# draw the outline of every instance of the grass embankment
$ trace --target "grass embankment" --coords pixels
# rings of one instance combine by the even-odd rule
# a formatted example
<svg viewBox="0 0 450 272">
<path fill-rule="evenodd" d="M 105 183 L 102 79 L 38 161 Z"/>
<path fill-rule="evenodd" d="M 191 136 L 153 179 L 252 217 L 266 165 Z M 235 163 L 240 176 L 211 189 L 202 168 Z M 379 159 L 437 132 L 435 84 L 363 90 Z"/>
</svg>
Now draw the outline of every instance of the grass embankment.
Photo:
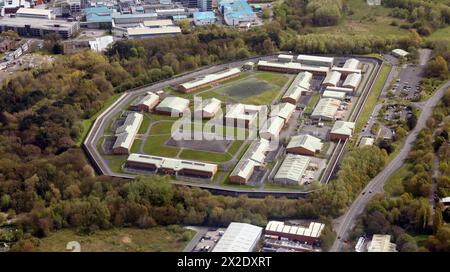
<svg viewBox="0 0 450 272">
<path fill-rule="evenodd" d="M 93 123 L 98 116 L 103 112 L 119 98 L 121 94 L 114 94 L 114 95 L 107 99 L 104 104 L 101 110 L 91 117 L 91 118 L 83 120 L 82 123 L 83 130 L 78 139 L 75 146 L 80 147 L 87 135 Z"/>
<path fill-rule="evenodd" d="M 388 76 L 391 69 L 391 65 L 385 64 L 381 69 L 380 73 L 368 97 L 363 110 L 358 118 L 356 122 L 355 129 L 357 133 L 361 131 L 362 127 L 367 123 L 372 112 L 376 104 L 381 93 Z"/>
<path fill-rule="evenodd" d="M 37 251 L 46 252 L 65 252 L 67 243 L 71 241 L 76 241 L 80 243 L 82 252 L 161 252 L 182 251 L 195 234 L 195 231 L 190 230 L 177 226 L 170 226 L 168 227 L 158 227 L 147 229 L 137 229 L 127 228 L 98 231 L 90 235 L 80 235 L 71 230 L 62 230 L 52 233 L 47 237 L 40 240 Z"/>
</svg>

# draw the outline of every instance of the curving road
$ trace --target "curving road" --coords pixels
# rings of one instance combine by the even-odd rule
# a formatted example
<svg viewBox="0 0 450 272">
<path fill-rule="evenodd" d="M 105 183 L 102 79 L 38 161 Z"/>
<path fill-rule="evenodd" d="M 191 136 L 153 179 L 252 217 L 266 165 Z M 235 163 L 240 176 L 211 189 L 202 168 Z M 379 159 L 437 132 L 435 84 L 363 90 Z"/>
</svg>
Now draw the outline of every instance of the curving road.
<svg viewBox="0 0 450 272">
<path fill-rule="evenodd" d="M 423 110 L 417 122 L 416 126 L 408 135 L 402 148 L 398 154 L 375 178 L 370 181 L 343 216 L 339 218 L 339 225 L 335 230 L 339 239 L 336 239 L 330 251 L 333 252 L 338 252 L 342 250 L 343 242 L 349 231 L 353 227 L 355 219 L 361 214 L 368 203 L 376 193 L 383 191 L 383 187 L 388 178 L 400 167 L 401 167 L 411 148 L 420 130 L 424 128 L 428 119 L 431 115 L 434 108 L 443 96 L 446 89 L 450 87 L 450 80 L 438 89 L 432 97 L 427 100 L 423 108 Z"/>
</svg>

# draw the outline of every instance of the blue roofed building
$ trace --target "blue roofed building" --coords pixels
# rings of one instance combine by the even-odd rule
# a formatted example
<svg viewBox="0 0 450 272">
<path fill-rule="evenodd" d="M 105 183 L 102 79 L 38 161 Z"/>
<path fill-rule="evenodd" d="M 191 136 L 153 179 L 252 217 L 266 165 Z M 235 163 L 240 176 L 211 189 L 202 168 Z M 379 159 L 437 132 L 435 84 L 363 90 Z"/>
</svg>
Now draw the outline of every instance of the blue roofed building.
<svg viewBox="0 0 450 272">
<path fill-rule="evenodd" d="M 198 26 L 203 25 L 207 25 L 214 24 L 216 20 L 216 16 L 215 16 L 214 12 L 210 11 L 205 11 L 207 12 L 194 12 L 193 14 L 194 24 Z"/>
<path fill-rule="evenodd" d="M 236 26 L 242 26 L 250 24 L 256 22 L 256 15 L 246 0 L 219 0 L 218 5 L 219 9 L 222 14 L 227 25 Z"/>
<path fill-rule="evenodd" d="M 89 7 L 84 9 L 84 11 L 86 15 L 86 22 L 82 22 L 82 26 L 89 28 L 107 28 L 111 27 L 112 23 L 112 15 L 113 11 L 111 8 L 104 6 L 97 6 L 93 7 Z"/>
</svg>

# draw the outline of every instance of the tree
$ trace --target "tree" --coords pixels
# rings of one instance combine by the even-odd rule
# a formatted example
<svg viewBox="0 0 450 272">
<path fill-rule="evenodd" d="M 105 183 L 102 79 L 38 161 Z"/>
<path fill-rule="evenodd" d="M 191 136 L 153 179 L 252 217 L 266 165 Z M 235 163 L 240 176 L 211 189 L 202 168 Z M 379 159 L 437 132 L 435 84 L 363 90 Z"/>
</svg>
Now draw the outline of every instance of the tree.
<svg viewBox="0 0 450 272">
<path fill-rule="evenodd" d="M 448 66 L 447 62 L 441 55 L 437 56 L 432 60 L 428 62 L 426 69 L 426 75 L 429 77 L 438 77 L 443 79 L 447 79 L 449 75 Z"/>
<path fill-rule="evenodd" d="M 443 223 L 443 216 L 442 214 L 443 210 L 442 203 L 439 203 L 436 207 L 433 220 L 433 232 L 436 234 L 441 227 L 442 227 Z"/>
<path fill-rule="evenodd" d="M 127 191 L 127 196 L 128 200 L 141 203 L 149 202 L 151 205 L 162 206 L 166 205 L 170 203 L 173 197 L 173 190 L 168 178 L 166 177 L 153 176 L 151 177 L 139 177 L 132 183 L 128 184 Z"/>
</svg>

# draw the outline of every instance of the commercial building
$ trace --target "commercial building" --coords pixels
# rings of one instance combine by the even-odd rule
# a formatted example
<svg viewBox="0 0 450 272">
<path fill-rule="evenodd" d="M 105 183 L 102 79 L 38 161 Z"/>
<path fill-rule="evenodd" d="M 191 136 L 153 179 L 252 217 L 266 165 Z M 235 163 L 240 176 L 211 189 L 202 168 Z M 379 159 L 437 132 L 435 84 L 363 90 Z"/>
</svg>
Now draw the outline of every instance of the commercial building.
<svg viewBox="0 0 450 272">
<path fill-rule="evenodd" d="M 65 39 L 72 37 L 79 29 L 79 22 L 72 22 L 61 20 L 51 20 L 38 18 L 16 17 L 5 17 L 0 20 L 0 32 L 5 32 L 10 30 L 16 32 L 21 36 L 30 37 L 42 37 L 48 34 L 53 33 L 58 35 Z"/>
<path fill-rule="evenodd" d="M 311 118 L 313 119 L 328 120 L 334 120 L 337 112 L 341 103 L 341 101 L 337 99 L 331 98 L 321 98 L 319 101 L 311 114 Z"/>
<path fill-rule="evenodd" d="M 182 98 L 178 97 L 167 97 L 156 107 L 156 111 L 159 113 L 169 115 L 173 115 L 171 116 L 177 115 L 179 116 L 189 108 L 189 103 L 191 102 L 187 99 Z"/>
<path fill-rule="evenodd" d="M 194 12 L 193 15 L 193 21 L 196 26 L 209 25 L 214 24 L 216 21 L 216 17 L 213 11 L 206 11 L 204 12 Z"/>
<path fill-rule="evenodd" d="M 51 10 L 45 9 L 24 8 L 19 8 L 16 13 L 15 17 L 28 18 L 41 19 L 50 20 L 54 19 L 54 15 L 53 15 Z"/>
<path fill-rule="evenodd" d="M 131 109 L 139 111 L 150 112 L 152 112 L 158 103 L 160 99 L 158 95 L 152 92 L 146 92 L 148 93 L 144 96 L 139 97 L 135 100 L 131 106 Z"/>
<path fill-rule="evenodd" d="M 360 147 L 367 146 L 372 146 L 374 143 L 374 138 L 368 137 L 362 137 L 359 144 Z"/>
<path fill-rule="evenodd" d="M 141 13 L 127 14 L 123 14 L 119 12 L 113 12 L 112 16 L 113 22 L 113 27 L 118 28 L 123 25 L 125 26 L 142 24 L 144 21 L 155 20 L 158 18 L 158 14 L 154 12 L 150 13 Z"/>
<path fill-rule="evenodd" d="M 239 76 L 239 75 L 241 71 L 239 68 L 233 68 L 228 70 L 213 74 L 206 75 L 205 77 L 184 83 L 179 85 L 178 90 L 185 93 L 189 93 L 204 87 L 210 86 L 211 84 L 221 82 Z"/>
<path fill-rule="evenodd" d="M 296 106 L 292 104 L 288 103 L 279 103 L 281 104 L 274 105 L 272 106 L 271 113 L 271 117 L 277 116 L 283 119 L 284 119 L 284 124 L 288 123 L 293 113 L 295 112 Z"/>
<path fill-rule="evenodd" d="M 334 62 L 334 58 L 330 57 L 325 57 L 309 55 L 298 55 L 296 59 L 296 61 L 304 65 L 318 66 L 322 67 L 326 67 L 330 68 L 332 67 Z"/>
<path fill-rule="evenodd" d="M 341 101 L 345 99 L 346 95 L 346 93 L 344 92 L 335 91 L 331 91 L 327 89 L 327 90 L 324 91 L 322 95 L 323 98 L 332 98 L 336 99 L 341 100 Z"/>
<path fill-rule="evenodd" d="M 286 148 L 286 152 L 289 153 L 300 155 L 314 156 L 316 154 L 320 152 L 323 146 L 322 140 L 318 138 L 310 135 L 301 135 L 293 136 L 288 144 Z"/>
<path fill-rule="evenodd" d="M 305 92 L 309 91 L 310 85 L 311 79 L 312 81 L 313 74 L 309 72 L 300 72 L 295 78 L 293 82 L 283 96 L 281 100 L 283 102 L 291 103 L 292 104 L 296 105 L 298 102 L 303 92 Z"/>
<path fill-rule="evenodd" d="M 263 167 L 267 152 L 269 151 L 270 145 L 269 141 L 262 139 L 254 140 L 242 157 L 231 173 L 229 177 L 229 181 L 233 183 L 242 184 L 246 184 L 249 180 L 253 174 L 255 170 Z"/>
<path fill-rule="evenodd" d="M 351 137 L 353 134 L 355 127 L 355 123 L 353 122 L 340 121 L 336 121 L 333 126 L 329 134 L 330 140 L 334 141 L 338 141 L 340 140 L 344 141 Z"/>
<path fill-rule="evenodd" d="M 315 74 L 324 75 L 328 73 L 329 69 L 328 67 L 322 67 L 302 65 L 301 63 L 293 62 L 281 63 L 283 62 L 272 62 L 268 61 L 260 60 L 257 65 L 257 68 L 260 70 L 271 71 L 285 73 L 297 74 L 301 72 L 309 72 L 313 74 Z"/>
<path fill-rule="evenodd" d="M 397 252 L 396 248 L 396 244 L 390 242 L 391 237 L 390 235 L 386 235 L 374 234 L 371 241 L 369 243 L 367 248 L 369 253 L 370 252 Z"/>
<path fill-rule="evenodd" d="M 294 58 L 294 56 L 293 55 L 279 54 L 278 57 L 278 61 L 281 62 L 292 62 Z"/>
<path fill-rule="evenodd" d="M 243 26 L 251 24 L 255 22 L 257 17 L 256 16 L 252 9 L 249 5 L 246 0 L 218 0 L 218 7 L 220 11 L 224 18 L 225 24 L 232 26 Z"/>
<path fill-rule="evenodd" d="M 0 16 L 4 16 L 8 14 L 15 14 L 19 8 L 30 8 L 30 2 L 25 0 L 5 0 L 1 2 L 0 3 L 1 12 Z"/>
<path fill-rule="evenodd" d="M 101 52 L 105 50 L 109 47 L 109 45 L 113 43 L 114 41 L 112 36 L 108 35 L 108 36 L 99 37 L 92 41 L 89 41 L 89 45 L 91 50 L 98 52 Z"/>
<path fill-rule="evenodd" d="M 285 121 L 284 119 L 278 116 L 277 116 L 269 118 L 262 128 L 259 133 L 260 137 L 267 140 L 273 139 L 277 139 L 283 127 L 284 127 Z"/>
<path fill-rule="evenodd" d="M 196 161 L 185 160 L 148 155 L 133 153 L 129 155 L 125 167 L 130 168 L 158 173 L 178 176 L 178 175 L 191 177 L 202 178 L 207 178 L 212 179 L 217 172 L 218 168 L 216 164 L 205 163 Z"/>
<path fill-rule="evenodd" d="M 203 118 L 213 118 L 221 108 L 221 101 L 215 98 L 211 98 L 202 101 L 201 105 L 196 106 L 195 108 L 195 112 L 194 114 L 202 117 Z"/>
<path fill-rule="evenodd" d="M 341 73 L 336 71 L 331 71 L 327 73 L 327 75 L 322 83 L 323 86 L 329 86 L 336 87 L 338 83 L 339 82 L 341 77 Z"/>
<path fill-rule="evenodd" d="M 211 252 L 253 252 L 260 240 L 262 233 L 262 228 L 260 227 L 245 223 L 232 222 L 228 227 L 216 245 Z"/>
<path fill-rule="evenodd" d="M 171 26 L 175 26 L 173 20 L 167 19 L 161 19 L 159 20 L 152 20 L 144 21 L 143 24 L 145 27 L 152 28 L 167 27 Z"/>
<path fill-rule="evenodd" d="M 97 6 L 93 7 L 89 7 L 84 9 L 84 13 L 86 14 L 86 22 L 82 22 L 81 25 L 82 27 L 93 28 L 110 27 L 112 24 L 112 17 L 113 11 L 111 8 L 104 6 Z"/>
<path fill-rule="evenodd" d="M 227 111 L 225 115 L 225 122 L 227 126 L 230 126 L 246 128 L 252 127 L 256 122 L 259 114 L 266 114 L 266 108 L 262 106 L 249 105 L 245 104 L 234 104 L 227 106 Z"/>
<path fill-rule="evenodd" d="M 128 38 L 132 39 L 141 38 L 146 38 L 160 36 L 181 34 L 181 28 L 177 26 L 173 26 L 171 27 L 162 27 L 154 28 L 144 27 L 128 28 L 127 30 L 127 34 Z"/>
<path fill-rule="evenodd" d="M 349 88 L 355 90 L 359 85 L 361 81 L 362 77 L 362 75 L 358 73 L 352 73 L 348 75 L 347 76 L 343 84 L 342 83 L 342 87 L 347 88 Z"/>
<path fill-rule="evenodd" d="M 308 167 L 310 162 L 310 158 L 302 155 L 287 154 L 276 174 L 274 177 L 274 183 L 283 184 L 297 185 L 301 185 L 304 174 Z"/>
<path fill-rule="evenodd" d="M 134 112 L 130 112 L 126 117 L 124 124 L 116 129 L 116 140 L 113 146 L 112 150 L 114 154 L 128 154 L 130 151 L 137 133 L 142 123 L 143 119 L 143 115 L 139 113 Z"/>
<path fill-rule="evenodd" d="M 280 238 L 288 239 L 292 241 L 296 241 L 306 243 L 310 245 L 316 244 L 320 243 L 320 237 L 325 226 L 324 224 L 316 222 L 311 222 L 307 227 L 303 226 L 295 225 L 288 225 L 283 222 L 277 221 L 269 221 L 265 229 L 265 235 L 276 236 Z"/>
<path fill-rule="evenodd" d="M 402 49 L 396 49 L 392 50 L 393 55 L 397 57 L 405 57 L 410 54 L 409 53 L 409 52 L 406 51 Z"/>
</svg>

